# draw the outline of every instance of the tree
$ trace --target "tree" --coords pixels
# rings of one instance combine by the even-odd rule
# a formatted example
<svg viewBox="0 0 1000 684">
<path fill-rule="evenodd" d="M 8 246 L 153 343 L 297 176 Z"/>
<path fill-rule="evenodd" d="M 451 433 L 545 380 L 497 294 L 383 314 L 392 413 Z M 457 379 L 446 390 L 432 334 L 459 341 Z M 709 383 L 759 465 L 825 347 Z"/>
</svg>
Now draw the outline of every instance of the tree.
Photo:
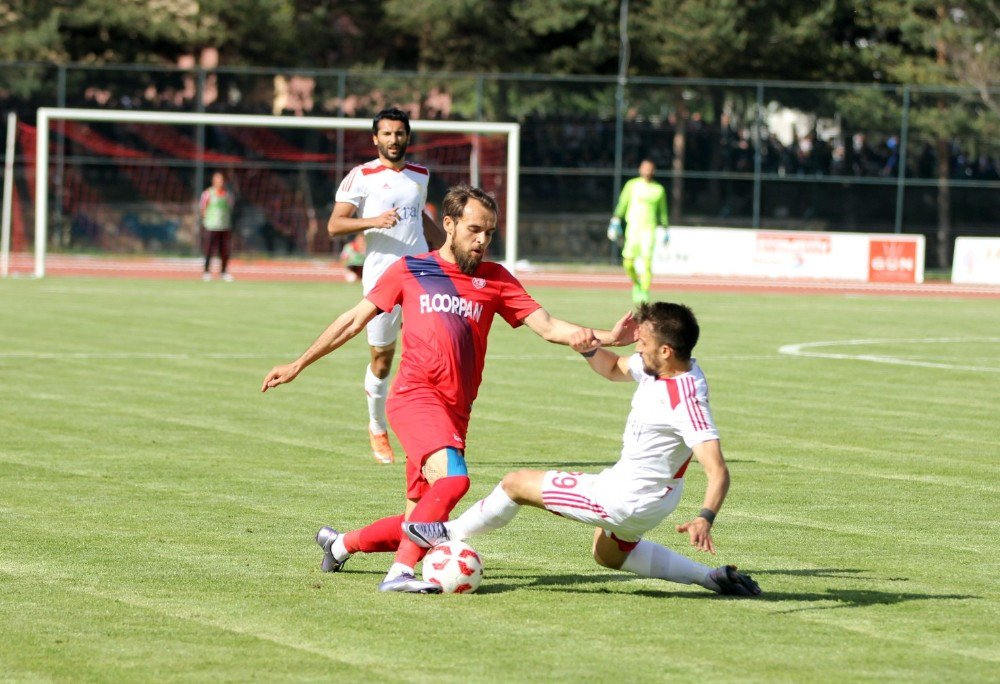
<svg viewBox="0 0 1000 684">
<path fill-rule="evenodd" d="M 975 88 L 981 100 L 996 116 L 1000 118 L 1000 5 L 990 0 L 971 0 L 953 8 L 949 12 L 951 21 L 943 25 L 942 42 L 947 55 L 945 64 L 950 76 L 957 82 L 967 84 Z"/>
<path fill-rule="evenodd" d="M 104 64 L 133 63 L 175 64 L 178 56 L 206 47 L 218 48 L 233 64 L 288 63 L 296 54 L 295 9 L 290 0 L 162 0 L 154 3 L 144 0 L 38 0 L 34 2 L 0 3 L 0 24 L 4 37 L 0 44 L 0 59 L 34 60 Z"/>
<path fill-rule="evenodd" d="M 923 96 L 914 102 L 910 116 L 910 126 L 914 136 L 934 141 L 937 162 L 937 261 L 941 268 L 950 266 L 953 229 L 951 211 L 952 141 L 961 137 L 995 140 L 1000 126 L 996 96 L 1000 82 L 998 38 L 1000 34 L 1000 11 L 992 0 L 970 0 L 951 2 L 940 0 L 912 0 L 904 5 L 894 0 L 878 0 L 869 5 L 872 39 L 868 48 L 881 54 L 885 80 L 921 86 Z M 975 94 L 954 87 L 973 85 Z M 982 105 L 992 112 L 992 116 L 982 116 Z M 969 106 L 975 99 L 981 106 Z"/>
<path fill-rule="evenodd" d="M 650 0 L 637 6 L 630 27 L 635 68 L 660 75 L 691 78 L 801 80 L 805 81 L 872 80 L 873 70 L 865 55 L 853 49 L 854 35 L 867 29 L 859 24 L 849 5 L 841 0 L 757 0 L 750 2 L 735 0 Z M 686 124 L 692 113 L 684 93 L 677 91 L 673 106 L 677 120 L 673 142 L 675 179 L 672 188 L 672 210 L 678 218 L 683 211 L 683 185 L 680 173 L 683 169 Z M 706 93 L 711 106 L 706 118 L 715 129 L 712 139 L 712 157 L 717 160 L 724 91 L 716 86 Z M 798 91 L 795 97 L 813 100 L 783 103 L 787 105 L 815 108 L 826 96 L 818 91 Z"/>
</svg>

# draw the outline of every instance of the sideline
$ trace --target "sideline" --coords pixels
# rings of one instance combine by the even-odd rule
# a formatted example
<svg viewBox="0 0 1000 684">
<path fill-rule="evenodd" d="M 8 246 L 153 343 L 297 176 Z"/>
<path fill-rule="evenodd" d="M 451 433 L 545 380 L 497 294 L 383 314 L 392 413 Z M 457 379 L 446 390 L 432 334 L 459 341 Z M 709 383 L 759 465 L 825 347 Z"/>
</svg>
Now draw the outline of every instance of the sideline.
<svg viewBox="0 0 1000 684">
<path fill-rule="evenodd" d="M 938 298 L 981 298 L 1000 299 L 1000 285 L 964 285 L 932 280 L 921 284 L 859 282 L 694 276 L 661 276 L 654 276 L 653 291 L 700 291 L 746 293 L 929 297 Z M 191 280 L 200 279 L 203 260 L 199 258 L 114 257 L 83 255 L 49 254 L 46 263 L 47 276 Z M 306 259 L 232 259 L 229 271 L 237 281 L 345 282 L 345 271 L 335 259 L 325 257 Z M 527 286 L 613 289 L 630 290 L 631 284 L 621 269 L 608 266 L 599 270 L 575 272 L 571 266 L 556 267 L 542 264 L 517 272 L 517 277 Z M 11 273 L 31 276 L 34 261 L 29 253 L 11 254 Z"/>
</svg>

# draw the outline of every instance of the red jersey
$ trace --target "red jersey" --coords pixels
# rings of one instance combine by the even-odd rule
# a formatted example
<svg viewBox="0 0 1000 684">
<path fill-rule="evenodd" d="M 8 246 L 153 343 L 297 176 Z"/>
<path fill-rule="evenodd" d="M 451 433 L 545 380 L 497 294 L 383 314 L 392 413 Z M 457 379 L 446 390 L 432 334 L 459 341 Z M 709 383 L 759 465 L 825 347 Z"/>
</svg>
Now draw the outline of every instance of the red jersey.
<svg viewBox="0 0 1000 684">
<path fill-rule="evenodd" d="M 396 396 L 406 395 L 409 400 L 435 399 L 463 423 L 467 422 L 481 383 L 489 331 L 494 317 L 497 313 L 513 327 L 519 327 L 526 317 L 541 307 L 524 289 L 520 282 L 501 265 L 493 262 L 481 262 L 473 275 L 464 274 L 456 265 L 443 260 L 437 251 L 399 259 L 385 271 L 366 298 L 382 311 L 390 311 L 396 303 L 402 305 L 402 353 L 398 372 L 391 393 Z"/>
</svg>

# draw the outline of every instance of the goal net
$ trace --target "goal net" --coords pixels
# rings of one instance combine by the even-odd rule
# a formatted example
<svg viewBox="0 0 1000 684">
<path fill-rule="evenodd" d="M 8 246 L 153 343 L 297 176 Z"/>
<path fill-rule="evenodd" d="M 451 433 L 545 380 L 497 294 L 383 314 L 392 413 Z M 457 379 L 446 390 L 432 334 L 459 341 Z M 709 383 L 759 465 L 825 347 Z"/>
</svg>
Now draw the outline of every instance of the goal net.
<svg viewBox="0 0 1000 684">
<path fill-rule="evenodd" d="M 60 259 L 70 260 L 80 255 L 190 257 L 202 253 L 197 201 L 215 171 L 222 171 L 235 194 L 234 250 L 238 254 L 310 255 L 339 253 L 340 243 L 329 238 L 326 228 L 337 186 L 350 169 L 377 156 L 371 138 L 371 119 L 40 108 L 35 125 L 18 122 L 17 156 L 24 161 L 24 174 L 15 174 L 10 264 L 14 270 L 28 262 L 38 278 Z M 519 124 L 414 120 L 407 160 L 426 165 L 432 173 L 427 202 L 433 215 L 448 187 L 462 181 L 480 186 L 496 197 L 501 210 L 501 227 L 491 256 L 513 267 L 517 258 L 517 221 Z"/>
</svg>

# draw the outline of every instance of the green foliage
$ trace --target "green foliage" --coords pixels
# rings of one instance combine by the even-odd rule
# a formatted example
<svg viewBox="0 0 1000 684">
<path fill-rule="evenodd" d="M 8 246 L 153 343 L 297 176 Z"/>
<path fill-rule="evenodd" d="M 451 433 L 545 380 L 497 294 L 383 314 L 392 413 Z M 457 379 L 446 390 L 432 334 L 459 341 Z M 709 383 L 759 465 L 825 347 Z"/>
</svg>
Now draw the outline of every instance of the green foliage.
<svg viewBox="0 0 1000 684">
<path fill-rule="evenodd" d="M 200 0 L 200 24 L 196 33 L 198 42 L 197 47 L 218 47 L 229 63 L 250 65 L 267 64 L 282 66 L 296 63 L 300 43 L 296 34 L 296 12 L 292 0 Z"/>
<path fill-rule="evenodd" d="M 6 3 L 0 3 L 0 60 L 9 61 L 45 61 L 56 62 L 63 61 L 66 56 L 63 49 L 59 32 L 59 13 L 45 14 L 36 10 L 32 11 L 32 5 L 19 11 Z"/>
<path fill-rule="evenodd" d="M 510 27 L 506 22 L 505 3 L 495 0 L 480 2 L 473 0 L 386 0 L 384 4 L 385 18 L 384 32 L 392 49 L 386 56 L 386 65 L 401 69 L 460 71 L 480 70 L 491 71 L 496 69 L 506 51 L 515 46 L 503 39 Z"/>
<path fill-rule="evenodd" d="M 379 0 L 362 4 L 345 0 L 127 0 L 0 2 L 0 60 L 27 60 L 174 63 L 178 55 L 211 46 L 222 50 L 227 64 L 286 65 L 317 67 L 383 66 L 396 69 L 524 72 L 613 75 L 618 67 L 619 4 L 601 0 Z M 639 75 L 792 80 L 883 81 L 923 84 L 969 83 L 986 90 L 997 85 L 1000 60 L 1000 11 L 992 0 L 964 0 L 943 4 L 933 0 L 819 0 L 753 0 L 632 0 L 629 16 L 632 73 Z"/>
<path fill-rule="evenodd" d="M 904 3 L 893 0 L 882 0 L 857 9 L 857 24 L 864 38 L 859 46 L 873 66 L 873 76 L 880 81 L 911 84 L 920 88 L 912 92 L 908 121 L 911 140 L 928 141 L 961 139 L 965 150 L 996 149 L 987 142 L 994 139 L 1000 119 L 997 95 L 989 90 L 1000 86 L 1000 12 L 995 3 L 981 1 L 942 3 L 932 0 L 916 0 Z M 846 91 L 837 99 L 836 106 L 853 130 L 899 130 L 901 118 L 901 89 L 894 93 L 862 90 Z M 935 90 L 933 86 L 964 86 L 977 87 L 977 92 L 955 93 Z"/>
<path fill-rule="evenodd" d="M 847 91 L 843 91 L 836 100 L 836 107 L 851 131 L 891 131 L 898 130 L 901 122 L 901 100 L 899 94 L 876 88 L 867 88 Z"/>
<path fill-rule="evenodd" d="M 63 0 L 49 0 L 8 6 L 6 11 L 0 11 L 4 40 L 0 42 L 0 58 L 103 63 L 151 62 L 173 64 L 180 55 L 196 52 L 205 47 L 217 47 L 231 64 L 281 64 L 293 58 L 296 44 L 295 27 L 296 10 L 290 1 L 253 0 L 85 0 L 70 3 Z"/>
<path fill-rule="evenodd" d="M 392 47 L 382 26 L 383 10 L 380 3 L 358 2 L 354 0 L 294 0 L 294 16 L 295 46 L 298 66 L 314 68 L 318 67 L 337 68 L 381 66 L 385 63 L 385 51 Z"/>
<path fill-rule="evenodd" d="M 694 553 L 672 525 L 698 511 L 706 479 L 692 463 L 680 508 L 647 538 L 710 565 L 733 561 L 754 575 L 766 593 L 759 601 L 725 600 L 696 587 L 642 579 L 598 567 L 589 556 L 591 529 L 536 510 L 524 510 L 509 527 L 472 541 L 485 558 L 486 578 L 475 596 L 385 596 L 374 589 L 390 561 L 384 554 L 355 557 L 340 574 L 323 575 L 312 535 L 324 523 L 352 528 L 402 509 L 403 466 L 377 467 L 368 456 L 361 378 L 369 349 L 358 338 L 287 385 L 261 396 L 260 381 L 270 365 L 291 359 L 361 293 L 356 284 L 144 281 L 54 278 L 0 281 L 0 492 L 0 663 L 11 681 L 398 681 L 417 682 L 630 681 L 988 681 L 996 677 L 998 487 L 996 477 L 998 351 L 995 300 L 683 293 L 703 324 L 697 356 L 711 383 L 713 408 L 732 475 L 732 488 L 714 529 L 718 557 Z M 577 355 L 497 321 L 469 438 L 472 487 L 462 507 L 487 494 L 507 470 L 556 466 L 595 472 L 616 460 L 632 387 L 598 378 Z M 629 305 L 624 290 L 534 289 L 554 316 L 606 326 Z M 848 358 L 792 357 L 777 353 L 782 344 L 841 340 L 820 350 Z"/>
<path fill-rule="evenodd" d="M 844 45 L 856 30 L 855 15 L 836 0 L 817 2 L 770 0 L 739 2 L 735 0 L 652 0 L 637 7 L 634 20 L 634 49 L 637 64 L 669 76 L 692 77 L 802 80 L 867 80 L 864 56 Z"/>
<path fill-rule="evenodd" d="M 514 70 L 530 72 L 566 74 L 616 74 L 618 66 L 619 32 L 617 3 L 600 0 L 519 0 L 511 4 L 512 23 L 517 34 L 523 34 L 524 49 L 517 59 L 522 63 Z"/>
</svg>

